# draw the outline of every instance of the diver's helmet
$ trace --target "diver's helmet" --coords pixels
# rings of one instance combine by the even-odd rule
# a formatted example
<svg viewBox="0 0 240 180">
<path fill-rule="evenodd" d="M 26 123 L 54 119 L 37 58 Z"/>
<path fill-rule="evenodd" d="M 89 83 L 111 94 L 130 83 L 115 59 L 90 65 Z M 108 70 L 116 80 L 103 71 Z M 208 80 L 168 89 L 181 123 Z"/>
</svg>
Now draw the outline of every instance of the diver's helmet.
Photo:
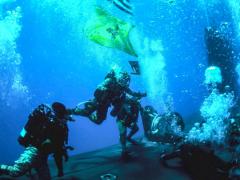
<svg viewBox="0 0 240 180">
<path fill-rule="evenodd" d="M 55 102 L 52 104 L 52 108 L 57 117 L 63 118 L 64 117 L 68 114 L 68 113 L 66 109 L 65 105 L 62 105 L 64 104 L 57 102 Z"/>
<path fill-rule="evenodd" d="M 122 87 L 129 87 L 131 78 L 130 79 L 130 75 L 126 72 L 120 72 L 118 77 L 117 80 L 118 84 Z"/>
<path fill-rule="evenodd" d="M 59 123 L 66 124 L 67 122 L 68 121 L 74 121 L 74 120 L 67 109 L 66 109 L 65 105 L 59 102 L 54 102 L 52 105 L 52 109 L 54 113 L 56 116 L 55 121 L 56 119 Z"/>
</svg>

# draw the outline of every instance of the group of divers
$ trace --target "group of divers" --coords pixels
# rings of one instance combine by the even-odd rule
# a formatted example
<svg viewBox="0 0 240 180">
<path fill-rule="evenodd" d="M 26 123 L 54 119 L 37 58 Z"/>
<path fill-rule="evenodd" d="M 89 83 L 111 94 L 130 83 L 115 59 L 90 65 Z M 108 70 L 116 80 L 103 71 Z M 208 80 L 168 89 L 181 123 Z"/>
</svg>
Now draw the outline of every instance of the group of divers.
<svg viewBox="0 0 240 180">
<path fill-rule="evenodd" d="M 156 125 L 156 118 L 159 121 L 169 121 L 175 119 L 182 132 L 184 129 L 184 124 L 180 114 L 175 112 L 169 112 L 161 115 L 151 106 L 141 107 L 140 99 L 147 96 L 147 93 L 135 92 L 129 88 L 130 82 L 130 75 L 124 71 L 111 70 L 106 76 L 103 82 L 95 90 L 93 98 L 74 108 L 66 108 L 65 105 L 59 102 L 55 102 L 50 106 L 46 104 L 41 104 L 31 112 L 25 125 L 19 136 L 18 141 L 21 145 L 25 147 L 24 151 L 13 165 L 0 165 L 0 176 L 5 175 L 16 177 L 22 176 L 28 173 L 31 175 L 31 170 L 35 169 L 38 178 L 43 180 L 51 179 L 50 171 L 48 165 L 48 156 L 53 155 L 58 171 L 58 177 L 64 176 L 63 165 L 63 161 L 68 161 L 68 150 L 73 150 L 73 147 L 68 146 L 68 121 L 74 121 L 71 115 L 78 115 L 86 117 L 93 122 L 100 125 L 107 117 L 108 109 L 112 107 L 110 114 L 116 118 L 119 131 L 122 150 L 121 158 L 129 158 L 129 151 L 126 146 L 128 142 L 134 145 L 141 145 L 137 140 L 131 138 L 138 130 L 137 121 L 140 113 L 142 118 L 144 127 L 145 135 L 149 141 L 165 141 L 159 136 L 155 135 L 151 128 Z M 175 146 L 174 151 L 162 154 L 159 161 L 167 167 L 169 159 L 178 158 L 182 160 L 183 166 L 187 168 L 193 174 L 198 174 L 195 179 L 238 179 L 239 175 L 238 162 L 235 161 L 227 162 L 216 156 L 210 143 L 199 143 L 195 144 L 186 141 L 184 135 L 180 136 L 175 136 L 168 132 L 170 141 Z M 127 134 L 127 129 L 131 130 Z"/>
</svg>

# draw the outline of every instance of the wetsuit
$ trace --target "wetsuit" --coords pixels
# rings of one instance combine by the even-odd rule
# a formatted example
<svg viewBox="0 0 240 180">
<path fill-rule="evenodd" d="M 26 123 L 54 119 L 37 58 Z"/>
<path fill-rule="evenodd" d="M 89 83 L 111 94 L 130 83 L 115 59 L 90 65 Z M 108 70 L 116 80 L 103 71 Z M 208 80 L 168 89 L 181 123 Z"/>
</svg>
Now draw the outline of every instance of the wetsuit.
<svg viewBox="0 0 240 180">
<path fill-rule="evenodd" d="M 22 132 L 19 138 L 19 143 L 25 147 L 24 152 L 20 156 L 18 160 L 12 166 L 4 165 L 0 165 L 0 175 L 8 175 L 14 177 L 18 177 L 30 172 L 32 168 L 36 169 L 39 179 L 47 180 L 51 178 L 49 169 L 48 164 L 48 157 L 50 154 L 54 154 L 55 160 L 59 171 L 59 175 L 63 175 L 62 160 L 63 157 L 66 156 L 65 146 L 65 142 L 67 141 L 68 128 L 67 127 L 67 121 L 60 121 L 55 115 L 51 108 L 46 105 L 41 105 L 34 110 L 32 114 L 30 114 L 29 119 Z"/>
<path fill-rule="evenodd" d="M 98 86 L 94 93 L 94 99 L 90 100 L 84 104 L 84 108 L 82 109 L 77 107 L 77 108 L 70 110 L 69 111 L 70 114 L 76 115 L 80 115 L 84 116 L 89 117 L 90 120 L 97 124 L 101 124 L 106 118 L 108 110 L 108 109 L 112 104 L 114 109 L 110 112 L 112 116 L 116 116 L 121 108 L 125 98 L 126 94 L 129 94 L 133 96 L 140 97 L 146 95 L 138 92 L 134 92 L 127 86 L 122 86 L 118 83 L 117 79 L 113 74 L 112 76 L 106 77 L 103 83 Z M 96 114 L 93 113 L 96 112 Z"/>
<path fill-rule="evenodd" d="M 126 142 L 127 140 L 133 143 L 133 144 L 137 143 L 133 140 L 132 141 L 132 137 L 139 129 L 137 123 L 138 118 L 141 107 L 140 103 L 139 103 L 137 98 L 135 98 L 127 96 L 123 104 L 118 113 L 117 118 L 117 122 L 120 135 L 120 142 L 122 146 L 122 151 L 123 153 L 126 152 Z M 127 136 L 127 128 L 130 128 L 131 130 L 129 134 Z"/>
</svg>

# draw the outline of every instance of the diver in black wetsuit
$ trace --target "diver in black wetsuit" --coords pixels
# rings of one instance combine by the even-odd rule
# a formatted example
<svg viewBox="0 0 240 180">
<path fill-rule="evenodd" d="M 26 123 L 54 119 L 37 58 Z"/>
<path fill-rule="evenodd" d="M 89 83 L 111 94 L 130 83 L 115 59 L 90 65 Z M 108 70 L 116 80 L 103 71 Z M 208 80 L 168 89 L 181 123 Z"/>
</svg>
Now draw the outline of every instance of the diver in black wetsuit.
<svg viewBox="0 0 240 180">
<path fill-rule="evenodd" d="M 160 161 L 163 165 L 170 168 L 174 168 L 173 165 L 168 165 L 168 160 L 174 159 L 177 158 L 181 159 L 181 163 L 185 169 L 189 172 L 193 179 L 200 180 L 210 180 L 214 179 L 223 180 L 229 179 L 229 173 L 232 167 L 233 167 L 233 163 L 225 161 L 216 155 L 213 149 L 210 144 L 205 143 L 201 143 L 195 144 L 185 142 L 185 143 L 181 144 L 175 151 L 171 153 L 167 153 L 162 155 Z"/>
<path fill-rule="evenodd" d="M 117 122 L 120 135 L 120 141 L 122 148 L 122 156 L 124 156 L 128 154 L 126 146 L 126 142 L 128 141 L 135 145 L 138 143 L 134 140 L 132 138 L 133 135 L 136 134 L 139 129 L 137 123 L 139 115 L 139 111 L 140 112 L 142 107 L 141 106 L 140 101 L 139 103 L 140 98 L 138 98 L 131 96 L 127 95 L 123 104 L 117 116 Z M 130 130 L 129 134 L 127 134 L 127 128 L 131 129 Z"/>
<path fill-rule="evenodd" d="M 71 109 L 70 108 L 69 113 L 75 115 L 79 115 L 88 117 L 91 121 L 97 124 L 101 124 L 106 118 L 108 110 L 108 109 L 111 105 L 113 106 L 113 110 L 111 111 L 111 115 L 115 117 L 118 113 L 125 99 L 126 94 L 128 94 L 137 97 L 142 97 L 146 96 L 146 93 L 134 92 L 129 88 L 130 80 L 130 76 L 128 73 L 124 72 L 117 72 L 113 70 L 105 77 L 105 78 L 104 82 L 98 86 L 94 93 L 94 99 L 91 100 L 85 103 L 83 108 L 76 107 L 75 109 Z"/>
<path fill-rule="evenodd" d="M 58 170 L 58 176 L 63 176 L 63 158 L 68 159 L 67 150 L 70 147 L 66 147 L 68 136 L 68 130 L 67 121 L 72 119 L 68 116 L 68 112 L 63 104 L 56 102 L 50 106 L 43 104 L 39 105 L 29 116 L 27 123 L 20 134 L 18 141 L 25 149 L 18 160 L 12 166 L 6 165 L 0 165 L 0 175 L 8 175 L 14 177 L 18 177 L 30 172 L 32 168 L 36 169 L 39 179 L 43 179 L 46 180 L 51 179 L 50 173 L 47 161 L 50 154 L 53 154 Z"/>
</svg>

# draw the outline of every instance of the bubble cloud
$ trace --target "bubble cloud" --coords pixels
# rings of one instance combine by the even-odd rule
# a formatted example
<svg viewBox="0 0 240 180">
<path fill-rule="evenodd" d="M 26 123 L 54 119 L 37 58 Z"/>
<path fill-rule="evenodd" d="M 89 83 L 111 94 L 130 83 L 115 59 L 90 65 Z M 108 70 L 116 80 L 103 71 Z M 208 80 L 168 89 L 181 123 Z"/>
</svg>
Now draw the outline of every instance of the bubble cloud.
<svg viewBox="0 0 240 180">
<path fill-rule="evenodd" d="M 20 34 L 21 29 L 21 25 L 20 20 L 22 16 L 21 9 L 20 7 L 16 7 L 15 9 L 8 11 L 4 14 L 0 12 L 0 69 L 0 96 L 1 102 L 9 106 L 16 104 L 16 101 L 25 102 L 29 100 L 28 95 L 29 91 L 27 86 L 23 84 L 22 80 L 22 76 L 20 71 L 21 59 L 21 55 L 17 51 L 17 46 L 16 41 Z M 2 1 L 1 4 L 2 6 Z"/>
</svg>

